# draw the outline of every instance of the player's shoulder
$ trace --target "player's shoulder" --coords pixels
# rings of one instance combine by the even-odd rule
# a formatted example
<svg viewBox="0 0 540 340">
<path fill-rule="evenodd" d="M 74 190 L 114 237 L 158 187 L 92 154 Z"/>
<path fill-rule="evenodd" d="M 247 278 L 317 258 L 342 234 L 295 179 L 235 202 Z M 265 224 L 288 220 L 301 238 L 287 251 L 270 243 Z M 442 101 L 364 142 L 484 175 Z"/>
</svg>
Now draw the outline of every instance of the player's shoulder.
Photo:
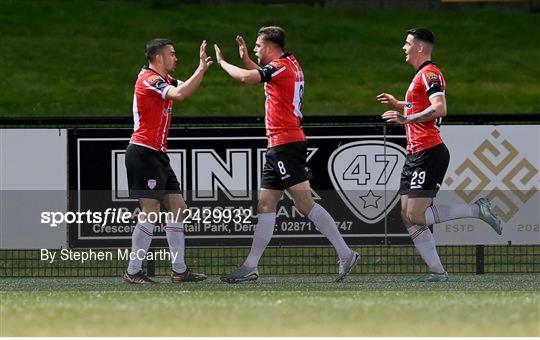
<svg viewBox="0 0 540 340">
<path fill-rule="evenodd" d="M 289 61 L 290 62 L 294 62 L 298 63 L 298 61 L 294 54 L 289 52 L 288 51 L 285 55 L 284 53 L 283 59 L 285 59 Z"/>
<path fill-rule="evenodd" d="M 148 68 L 144 67 L 143 67 L 140 72 L 138 77 L 138 81 L 143 82 L 144 82 L 151 85 L 164 80 L 162 76 Z"/>
<path fill-rule="evenodd" d="M 441 70 L 436 64 L 430 63 L 422 68 L 418 73 L 418 76 L 415 78 L 417 83 L 422 84 L 428 85 L 434 83 L 439 83 L 443 81 L 444 77 Z"/>
<path fill-rule="evenodd" d="M 275 59 L 268 63 L 267 66 L 275 70 L 278 70 L 287 66 L 287 63 L 283 60 L 280 57 L 279 59 Z"/>
<path fill-rule="evenodd" d="M 175 80 L 171 75 L 167 74 L 165 76 L 167 81 L 170 83 L 174 83 L 175 81 Z"/>
<path fill-rule="evenodd" d="M 146 74 L 144 78 L 145 82 L 146 82 L 151 85 L 155 84 L 159 82 L 163 82 L 164 79 L 159 75 L 155 74 Z"/>
<path fill-rule="evenodd" d="M 426 77 L 437 75 L 436 76 L 442 75 L 443 74 L 441 70 L 437 64 L 431 63 L 425 66 L 420 72 L 426 75 Z"/>
</svg>

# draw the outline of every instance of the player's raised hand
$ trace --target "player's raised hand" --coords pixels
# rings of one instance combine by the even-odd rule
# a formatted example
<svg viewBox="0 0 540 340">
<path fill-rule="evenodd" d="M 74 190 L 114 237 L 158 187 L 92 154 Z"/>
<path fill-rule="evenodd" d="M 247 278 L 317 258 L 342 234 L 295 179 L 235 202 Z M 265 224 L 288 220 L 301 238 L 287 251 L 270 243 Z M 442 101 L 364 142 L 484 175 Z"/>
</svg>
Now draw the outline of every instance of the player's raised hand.
<svg viewBox="0 0 540 340">
<path fill-rule="evenodd" d="M 206 51 L 207 44 L 206 40 L 203 40 L 200 46 L 200 60 L 199 67 L 206 71 L 210 66 L 213 63 L 212 58 L 207 56 Z"/>
<path fill-rule="evenodd" d="M 386 122 L 390 123 L 399 124 L 406 124 L 407 122 L 407 118 L 403 115 L 397 111 L 391 110 L 390 110 L 383 113 L 382 118 L 387 121 Z"/>
<path fill-rule="evenodd" d="M 385 93 L 381 93 L 376 97 L 378 101 L 382 104 L 386 104 L 392 107 L 397 107 L 398 101 L 393 95 Z"/>
<path fill-rule="evenodd" d="M 236 35 L 236 41 L 238 45 L 239 49 L 239 55 L 242 60 L 244 60 L 244 58 L 249 58 L 249 54 L 247 48 L 247 46 L 242 36 L 238 35 L 237 37 Z"/>
<path fill-rule="evenodd" d="M 223 60 L 224 62 L 224 58 L 221 50 L 217 44 L 214 44 L 214 47 L 216 55 L 216 61 L 219 65 Z"/>
</svg>

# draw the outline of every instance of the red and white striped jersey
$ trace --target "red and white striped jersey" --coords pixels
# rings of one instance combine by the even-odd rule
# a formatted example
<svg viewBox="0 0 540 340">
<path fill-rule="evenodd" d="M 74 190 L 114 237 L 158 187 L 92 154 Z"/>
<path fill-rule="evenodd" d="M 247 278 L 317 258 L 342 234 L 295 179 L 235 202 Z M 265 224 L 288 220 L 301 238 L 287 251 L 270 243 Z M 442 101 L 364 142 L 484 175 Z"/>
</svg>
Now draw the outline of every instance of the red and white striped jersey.
<svg viewBox="0 0 540 340">
<path fill-rule="evenodd" d="M 177 86 L 179 82 L 168 75 L 163 76 L 148 67 L 144 67 L 139 74 L 135 86 L 133 105 L 134 127 L 134 131 L 131 137 L 130 143 L 144 146 L 158 151 L 167 152 L 167 138 L 171 121 L 171 117 L 173 104 L 173 100 L 165 99 L 167 91 L 173 86 Z"/>
<path fill-rule="evenodd" d="M 434 64 L 430 60 L 420 66 L 408 89 L 405 97 L 404 114 L 406 116 L 421 112 L 431 105 L 430 98 L 436 96 L 445 94 L 446 84 L 441 70 Z M 430 121 L 405 124 L 407 139 L 407 153 L 415 153 L 430 148 L 442 143 L 438 128 L 441 122 L 441 118 Z"/>
<path fill-rule="evenodd" d="M 273 147 L 279 145 L 306 140 L 301 124 L 302 114 L 301 109 L 304 90 L 304 77 L 302 69 L 295 57 L 291 54 L 286 54 L 281 57 L 274 60 L 260 70 L 261 76 L 261 82 L 265 82 L 264 87 L 266 99 L 265 102 L 265 117 L 266 133 L 268 137 L 268 147 Z"/>
</svg>

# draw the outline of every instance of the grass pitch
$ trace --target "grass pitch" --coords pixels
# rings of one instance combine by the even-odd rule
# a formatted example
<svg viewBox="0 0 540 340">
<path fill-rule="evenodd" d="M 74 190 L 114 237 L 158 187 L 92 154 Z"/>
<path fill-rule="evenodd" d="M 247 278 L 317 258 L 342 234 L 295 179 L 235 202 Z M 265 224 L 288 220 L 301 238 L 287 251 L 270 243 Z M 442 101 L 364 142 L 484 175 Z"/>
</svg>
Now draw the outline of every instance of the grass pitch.
<svg viewBox="0 0 540 340">
<path fill-rule="evenodd" d="M 484 9 L 452 9 L 423 11 L 292 5 L 252 5 L 244 4 L 216 6 L 185 4 L 181 1 L 131 0 L 88 1 L 82 0 L 3 0 L 0 12 L 0 62 L 2 73 L 0 80 L 0 117 L 19 116 L 116 116 L 131 117 L 134 81 L 144 61 L 144 44 L 153 37 L 168 37 L 174 40 L 179 59 L 175 77 L 186 80 L 196 67 L 200 41 L 207 38 L 209 46 L 208 52 L 214 57 L 212 43 L 219 43 L 227 59 L 240 66 L 234 36 L 243 34 L 252 50 L 257 29 L 263 25 L 282 25 L 287 31 L 289 48 L 302 64 L 306 79 L 306 90 L 303 105 L 304 115 L 380 115 L 386 108 L 376 102 L 375 96 L 383 91 L 403 96 L 415 72 L 405 61 L 402 49 L 407 28 L 423 26 L 431 28 L 436 34 L 437 44 L 433 59 L 441 66 L 447 81 L 448 114 L 507 113 L 538 113 L 540 109 L 538 61 L 540 57 L 540 29 L 538 13 Z M 198 92 L 180 105 L 175 106 L 173 115 L 220 116 L 241 115 L 262 116 L 264 97 L 261 86 L 245 86 L 227 76 L 217 65 L 213 65 Z"/>
<path fill-rule="evenodd" d="M 1 310 L 0 315 L 0 336 L 271 336 L 540 336 L 540 274 L 522 275 L 451 275 L 451 283 L 412 283 L 413 275 L 354 275 L 342 284 L 332 283 L 333 276 L 325 275 L 263 277 L 256 283 L 233 285 L 221 284 L 215 276 L 203 283 L 175 285 L 169 283 L 166 277 L 157 278 L 162 284 L 150 286 L 122 285 L 119 278 L 11 278 L 0 281 Z"/>
</svg>

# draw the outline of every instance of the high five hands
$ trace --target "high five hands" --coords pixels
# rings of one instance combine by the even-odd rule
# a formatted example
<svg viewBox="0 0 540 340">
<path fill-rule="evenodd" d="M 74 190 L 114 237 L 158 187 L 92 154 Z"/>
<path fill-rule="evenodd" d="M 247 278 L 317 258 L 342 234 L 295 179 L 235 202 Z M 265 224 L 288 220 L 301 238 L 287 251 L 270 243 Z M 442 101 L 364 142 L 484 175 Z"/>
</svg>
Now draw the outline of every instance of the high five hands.
<svg viewBox="0 0 540 340">
<path fill-rule="evenodd" d="M 208 69 L 213 62 L 211 57 L 207 56 L 206 51 L 207 44 L 206 40 L 203 40 L 200 46 L 200 53 L 199 55 L 200 59 L 199 63 L 199 67 L 204 71 L 208 70 Z"/>
</svg>

